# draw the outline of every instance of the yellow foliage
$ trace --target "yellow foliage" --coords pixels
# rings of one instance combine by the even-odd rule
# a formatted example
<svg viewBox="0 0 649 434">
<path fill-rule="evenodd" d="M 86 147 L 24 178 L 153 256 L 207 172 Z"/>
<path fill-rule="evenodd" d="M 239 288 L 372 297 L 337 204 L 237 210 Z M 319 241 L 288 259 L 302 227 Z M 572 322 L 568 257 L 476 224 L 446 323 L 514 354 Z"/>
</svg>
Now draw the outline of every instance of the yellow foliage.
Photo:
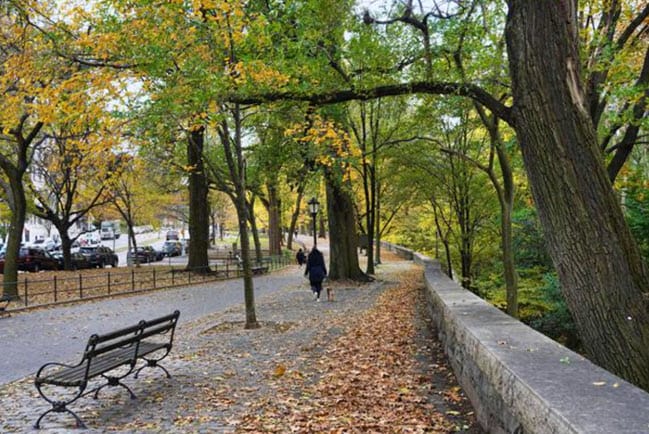
<svg viewBox="0 0 649 434">
<path fill-rule="evenodd" d="M 296 124 L 285 129 L 284 134 L 286 137 L 290 137 L 298 143 L 309 144 L 313 147 L 315 163 L 321 167 L 329 169 L 338 168 L 342 173 L 343 179 L 347 180 L 351 179 L 350 160 L 361 157 L 361 151 L 353 143 L 346 131 L 334 122 L 330 120 L 324 120 L 319 116 L 315 116 L 310 119 L 309 127 L 305 130 L 306 126 L 302 124 Z"/>
</svg>

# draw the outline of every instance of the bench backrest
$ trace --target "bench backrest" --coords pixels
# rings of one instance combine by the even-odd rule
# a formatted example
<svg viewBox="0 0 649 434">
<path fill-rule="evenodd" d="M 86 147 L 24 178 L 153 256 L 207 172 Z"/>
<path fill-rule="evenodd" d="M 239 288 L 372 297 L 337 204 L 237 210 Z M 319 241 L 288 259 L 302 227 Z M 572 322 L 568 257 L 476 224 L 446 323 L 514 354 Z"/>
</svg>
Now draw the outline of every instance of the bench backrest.
<svg viewBox="0 0 649 434">
<path fill-rule="evenodd" d="M 180 312 L 177 310 L 171 314 L 150 320 L 146 321 L 142 320 L 137 324 L 111 332 L 104 334 L 93 334 L 89 339 L 86 348 L 84 352 L 83 361 L 90 363 L 92 359 L 114 350 L 127 348 L 132 349 L 132 358 L 131 363 L 135 364 L 138 354 L 138 350 L 140 341 L 147 338 L 158 335 L 165 335 L 165 342 L 168 338 L 169 346 L 173 340 L 173 336 Z"/>
<path fill-rule="evenodd" d="M 140 341 L 140 337 L 144 321 L 140 321 L 138 324 L 124 328 L 108 333 L 100 335 L 96 334 L 90 335 L 83 358 L 86 359 L 91 359 L 116 349 L 130 346 L 136 344 Z"/>
<path fill-rule="evenodd" d="M 175 330 L 180 312 L 177 310 L 171 314 L 150 320 L 141 322 L 141 333 L 139 337 L 140 341 L 145 339 L 157 336 L 164 336 L 165 342 L 168 342 L 170 348 L 172 344 Z"/>
</svg>

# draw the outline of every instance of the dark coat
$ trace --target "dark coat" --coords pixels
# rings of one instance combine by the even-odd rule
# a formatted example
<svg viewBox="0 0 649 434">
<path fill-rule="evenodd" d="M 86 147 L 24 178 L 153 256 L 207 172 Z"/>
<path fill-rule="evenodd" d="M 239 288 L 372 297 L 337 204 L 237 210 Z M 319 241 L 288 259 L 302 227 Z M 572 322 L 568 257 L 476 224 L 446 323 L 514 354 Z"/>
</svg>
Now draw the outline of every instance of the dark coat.
<svg viewBox="0 0 649 434">
<path fill-rule="evenodd" d="M 306 265 L 305 276 L 309 276 L 310 282 L 315 283 L 322 282 L 327 275 L 327 271 L 323 255 L 320 251 L 314 248 L 308 255 Z"/>
<path fill-rule="evenodd" d="M 306 261 L 306 257 L 303 251 L 301 249 L 297 252 L 296 257 L 296 259 L 299 265 L 301 265 L 305 263 Z"/>
</svg>

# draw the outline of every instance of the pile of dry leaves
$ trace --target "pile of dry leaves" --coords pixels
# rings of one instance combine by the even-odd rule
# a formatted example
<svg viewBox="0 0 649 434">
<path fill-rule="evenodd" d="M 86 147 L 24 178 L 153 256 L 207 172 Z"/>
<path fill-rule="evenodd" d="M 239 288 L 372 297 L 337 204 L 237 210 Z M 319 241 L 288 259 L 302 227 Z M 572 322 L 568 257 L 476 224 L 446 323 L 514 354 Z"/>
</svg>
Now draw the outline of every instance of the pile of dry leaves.
<svg viewBox="0 0 649 434">
<path fill-rule="evenodd" d="M 331 433 L 372 432 L 384 433 L 407 432 L 479 432 L 469 405 L 446 364 L 442 350 L 431 333 L 431 325 L 425 314 L 420 269 L 400 275 L 400 282 L 383 294 L 376 305 L 357 319 L 349 332 L 331 344 L 323 357 L 312 365 L 313 373 L 289 372 L 285 366 L 279 365 L 275 370 L 277 389 L 273 397 L 257 402 L 239 422 L 237 432 L 327 432 Z"/>
</svg>

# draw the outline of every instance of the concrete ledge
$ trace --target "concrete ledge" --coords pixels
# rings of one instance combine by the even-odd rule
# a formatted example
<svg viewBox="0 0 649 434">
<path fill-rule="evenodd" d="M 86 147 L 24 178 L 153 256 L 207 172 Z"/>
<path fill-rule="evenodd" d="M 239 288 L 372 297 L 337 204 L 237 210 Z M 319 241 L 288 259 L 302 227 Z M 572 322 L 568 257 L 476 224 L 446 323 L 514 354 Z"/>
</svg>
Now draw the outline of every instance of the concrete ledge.
<svg viewBox="0 0 649 434">
<path fill-rule="evenodd" d="M 649 394 L 601 368 L 502 312 L 457 284 L 442 273 L 438 262 L 414 252 L 404 252 L 424 267 L 428 306 L 437 325 L 440 339 L 445 348 L 458 380 L 471 400 L 482 427 L 492 433 L 649 433 Z M 393 250 L 386 242 L 383 247 L 400 254 L 402 248 Z"/>
</svg>

